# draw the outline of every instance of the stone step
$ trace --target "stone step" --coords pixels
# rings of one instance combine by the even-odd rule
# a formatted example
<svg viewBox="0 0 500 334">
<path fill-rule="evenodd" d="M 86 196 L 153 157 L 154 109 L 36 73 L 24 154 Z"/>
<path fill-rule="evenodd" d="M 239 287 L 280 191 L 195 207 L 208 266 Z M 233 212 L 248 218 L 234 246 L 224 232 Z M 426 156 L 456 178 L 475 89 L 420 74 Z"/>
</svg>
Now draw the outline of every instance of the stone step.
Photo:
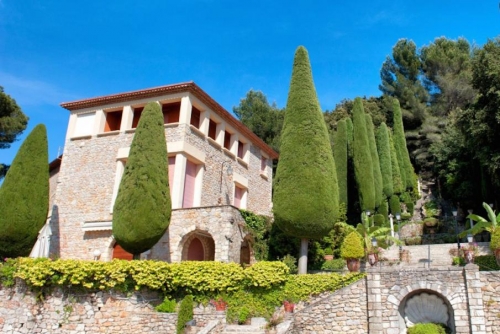
<svg viewBox="0 0 500 334">
<path fill-rule="evenodd" d="M 236 333 L 255 334 L 265 334 L 265 330 L 260 326 L 250 325 L 226 325 L 223 334 L 225 333 L 229 334 L 230 333 Z"/>
</svg>

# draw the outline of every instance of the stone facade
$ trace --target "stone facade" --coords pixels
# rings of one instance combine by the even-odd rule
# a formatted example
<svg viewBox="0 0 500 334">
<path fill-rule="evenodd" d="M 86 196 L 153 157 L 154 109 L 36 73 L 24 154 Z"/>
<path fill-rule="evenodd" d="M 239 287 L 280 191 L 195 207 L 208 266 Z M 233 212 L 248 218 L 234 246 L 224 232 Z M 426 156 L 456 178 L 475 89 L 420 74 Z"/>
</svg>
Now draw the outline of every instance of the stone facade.
<svg viewBox="0 0 500 334">
<path fill-rule="evenodd" d="M 186 259 L 186 236 L 199 239 L 205 253 L 210 250 L 211 254 L 206 254 L 204 258 L 225 261 L 240 261 L 240 247 L 248 248 L 248 240 L 240 228 L 241 216 L 232 205 L 265 215 L 271 216 L 272 160 L 278 155 L 193 83 L 188 83 L 62 104 L 71 112 L 64 152 L 60 168 L 54 176 L 56 187 L 52 208 L 51 226 L 53 233 L 51 241 L 51 255 L 64 258 L 93 259 L 99 253 L 102 260 L 112 259 L 114 242 L 111 229 L 113 205 L 135 130 L 134 112 L 149 102 L 155 101 L 164 107 L 172 105 L 178 106 L 177 122 L 166 122 L 165 131 L 169 156 L 174 162 L 169 168 L 172 176 L 170 180 L 173 214 L 169 229 L 157 245 L 142 257 L 175 261 Z M 186 182 L 189 164 L 194 167 L 192 204 L 185 204 Z M 120 115 L 116 130 L 109 131 L 111 115 Z M 194 126 L 192 117 L 197 117 Z"/>
<path fill-rule="evenodd" d="M 486 333 L 498 333 L 500 326 L 500 272 L 481 272 L 480 279 L 481 277 L 482 287 L 481 286 L 482 293 L 483 303 L 486 321 Z"/>
</svg>

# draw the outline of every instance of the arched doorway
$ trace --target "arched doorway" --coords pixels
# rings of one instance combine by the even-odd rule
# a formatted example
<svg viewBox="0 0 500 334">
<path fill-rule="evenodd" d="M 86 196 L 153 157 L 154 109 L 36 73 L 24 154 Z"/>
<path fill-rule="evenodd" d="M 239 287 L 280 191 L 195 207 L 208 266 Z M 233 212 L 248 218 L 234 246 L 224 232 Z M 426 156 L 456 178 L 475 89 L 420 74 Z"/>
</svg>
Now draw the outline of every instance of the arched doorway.
<svg viewBox="0 0 500 334">
<path fill-rule="evenodd" d="M 133 259 L 133 254 L 129 253 L 122 248 L 118 243 L 115 243 L 115 244 L 113 247 L 112 255 L 112 259 L 116 259 L 131 260 Z"/>
<path fill-rule="evenodd" d="M 241 244 L 240 251 L 240 264 L 243 265 L 248 265 L 252 263 L 252 260 L 254 256 L 252 246 L 251 240 L 249 236 L 248 236 L 246 237 L 245 237 Z"/>
<path fill-rule="evenodd" d="M 213 239 L 211 235 L 204 231 L 197 230 L 190 233 L 185 239 L 182 249 L 182 261 L 213 261 L 215 257 L 215 244 Z"/>
</svg>

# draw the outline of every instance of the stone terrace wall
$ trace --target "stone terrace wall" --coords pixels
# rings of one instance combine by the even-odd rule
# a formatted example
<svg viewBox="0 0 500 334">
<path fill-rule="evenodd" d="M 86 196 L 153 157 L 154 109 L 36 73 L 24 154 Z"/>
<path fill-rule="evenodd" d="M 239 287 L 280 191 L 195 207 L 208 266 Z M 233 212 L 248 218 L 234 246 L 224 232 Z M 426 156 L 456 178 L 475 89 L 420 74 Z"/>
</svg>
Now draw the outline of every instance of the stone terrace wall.
<svg viewBox="0 0 500 334">
<path fill-rule="evenodd" d="M 136 295 L 128 297 L 121 294 L 99 293 L 82 295 L 63 293 L 60 289 L 38 301 L 35 294 L 18 287 L 14 289 L 0 289 L 0 333 L 10 334 L 33 333 L 66 334 L 117 333 L 123 334 L 176 333 L 177 314 L 158 313 L 154 310 L 150 302 L 159 303 L 158 294 Z M 194 317 L 198 326 L 205 326 L 209 321 L 216 320 L 225 324 L 225 314 L 218 314 L 210 307 L 205 308 L 196 308 Z"/>
<path fill-rule="evenodd" d="M 312 303 L 294 315 L 294 325 L 291 333 L 295 334 L 306 333 L 336 333 L 357 334 L 368 333 L 368 317 L 366 289 L 366 280 L 363 279 L 317 301 Z"/>
<path fill-rule="evenodd" d="M 481 282 L 483 283 L 482 290 L 483 301 L 484 311 L 486 322 L 486 333 L 498 333 L 500 326 L 500 272 L 481 272 Z"/>
</svg>

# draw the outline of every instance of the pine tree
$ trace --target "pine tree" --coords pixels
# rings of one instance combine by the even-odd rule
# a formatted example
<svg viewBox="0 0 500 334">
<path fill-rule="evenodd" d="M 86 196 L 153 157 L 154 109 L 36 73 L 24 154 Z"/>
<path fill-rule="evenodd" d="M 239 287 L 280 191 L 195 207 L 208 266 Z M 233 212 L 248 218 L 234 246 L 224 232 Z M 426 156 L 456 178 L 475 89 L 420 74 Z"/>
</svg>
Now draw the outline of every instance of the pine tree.
<svg viewBox="0 0 500 334">
<path fill-rule="evenodd" d="M 383 199 L 383 182 L 378 152 L 377 153 L 376 141 L 374 131 L 374 127 L 373 123 L 372 118 L 369 114 L 365 114 L 366 127 L 370 150 L 374 180 L 375 202 L 375 206 L 379 207 Z"/>
<path fill-rule="evenodd" d="M 35 243 L 39 231 L 46 221 L 49 203 L 48 147 L 46 129 L 42 123 L 34 128 L 21 145 L 0 189 L 0 258 L 10 258 L 28 255 Z"/>
<path fill-rule="evenodd" d="M 374 180 L 370 147 L 366 126 L 366 120 L 361 99 L 357 97 L 354 102 L 353 111 L 353 159 L 356 179 L 358 186 L 361 209 L 364 211 L 369 210 L 373 212 L 375 208 L 375 193 Z"/>
<path fill-rule="evenodd" d="M 347 173 L 348 164 L 347 141 L 347 131 L 346 122 L 344 118 L 337 123 L 337 129 L 334 133 L 334 141 L 333 150 L 337 176 L 339 193 L 339 203 L 344 203 L 347 208 L 348 200 Z"/>
<path fill-rule="evenodd" d="M 389 143 L 389 134 L 388 129 L 385 123 L 382 123 L 377 130 L 376 136 L 376 140 L 379 158 L 380 163 L 380 167 L 383 183 L 383 190 L 384 196 L 388 198 L 394 194 L 393 181 L 390 144 Z"/>
<path fill-rule="evenodd" d="M 113 219 L 113 234 L 118 244 L 128 252 L 134 254 L 134 258 L 138 258 L 139 254 L 153 247 L 166 231 L 170 222 L 171 212 L 171 201 L 169 187 L 167 151 L 163 121 L 163 116 L 157 103 L 152 103 L 147 104 L 141 117 L 132 142 L 128 159 L 114 206 Z"/>
<path fill-rule="evenodd" d="M 296 50 L 290 87 L 281 138 L 280 157 L 277 168 L 273 198 L 275 222 L 279 228 L 289 235 L 301 238 L 301 252 L 299 260 L 299 274 L 307 273 L 307 260 L 308 238 L 321 238 L 331 230 L 338 214 L 338 194 L 336 170 L 327 129 L 322 112 L 319 105 L 313 81 L 308 54 L 304 47 L 300 47 Z"/>
<path fill-rule="evenodd" d="M 394 143 L 400 166 L 401 174 L 401 178 L 403 182 L 403 187 L 406 189 L 412 189 L 414 185 L 414 174 L 413 167 L 411 163 L 406 143 L 405 135 L 404 131 L 402 115 L 398 99 L 393 99 L 393 120 L 394 126 L 393 130 L 394 134 Z"/>
</svg>

